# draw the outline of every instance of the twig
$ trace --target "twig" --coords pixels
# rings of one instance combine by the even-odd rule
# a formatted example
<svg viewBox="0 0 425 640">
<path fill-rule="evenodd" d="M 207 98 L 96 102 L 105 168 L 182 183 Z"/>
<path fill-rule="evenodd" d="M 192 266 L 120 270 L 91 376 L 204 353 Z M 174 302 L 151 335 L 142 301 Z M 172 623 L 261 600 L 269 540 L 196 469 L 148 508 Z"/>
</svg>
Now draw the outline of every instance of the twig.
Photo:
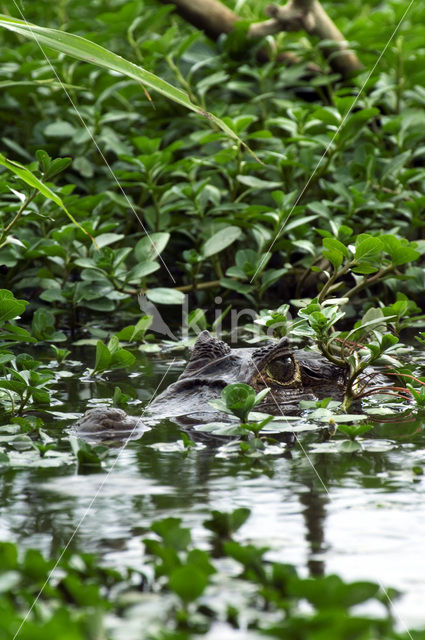
<svg viewBox="0 0 425 640">
<path fill-rule="evenodd" d="M 35 189 L 25 200 L 22 204 L 15 216 L 9 224 L 8 226 L 3 229 L 0 238 L 0 247 L 1 247 L 4 239 L 19 219 L 30 202 L 34 199 L 39 190 Z"/>
</svg>

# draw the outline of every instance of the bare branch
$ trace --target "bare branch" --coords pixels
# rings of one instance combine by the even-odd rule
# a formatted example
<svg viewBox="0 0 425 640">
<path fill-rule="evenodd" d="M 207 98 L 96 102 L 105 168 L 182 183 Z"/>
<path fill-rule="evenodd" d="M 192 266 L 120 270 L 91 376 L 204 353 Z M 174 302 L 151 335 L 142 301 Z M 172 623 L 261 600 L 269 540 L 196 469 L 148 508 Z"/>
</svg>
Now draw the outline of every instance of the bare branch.
<svg viewBox="0 0 425 640">
<path fill-rule="evenodd" d="M 345 77 L 361 69 L 362 65 L 354 53 L 347 48 L 347 43 L 343 35 L 327 14 L 318 0 L 290 0 L 285 6 L 270 5 L 266 8 L 266 12 L 272 19 L 262 22 L 252 24 L 249 31 L 250 36 L 262 36 L 271 35 L 281 31 L 294 31 L 303 29 L 310 35 L 318 36 L 321 40 L 333 41 L 322 49 L 332 68 Z"/>
<path fill-rule="evenodd" d="M 284 7 L 272 4 L 266 8 L 266 12 L 270 19 L 262 22 L 252 24 L 248 31 L 248 36 L 254 38 L 263 37 L 275 34 L 281 31 L 294 31 L 305 30 L 308 34 L 317 36 L 322 40 L 333 41 L 322 48 L 323 52 L 331 67 L 336 71 L 346 77 L 361 69 L 362 65 L 354 53 L 347 48 L 347 43 L 342 34 L 326 13 L 318 0 L 290 0 Z M 209 37 L 215 40 L 223 33 L 229 33 L 241 18 L 218 0 L 160 0 L 166 4 L 174 4 L 179 14 L 185 19 L 198 28 L 203 30 Z M 291 52 L 284 52 L 278 57 L 289 64 L 299 62 L 298 58 Z M 263 50 L 259 54 L 260 59 L 267 59 L 267 52 Z"/>
</svg>

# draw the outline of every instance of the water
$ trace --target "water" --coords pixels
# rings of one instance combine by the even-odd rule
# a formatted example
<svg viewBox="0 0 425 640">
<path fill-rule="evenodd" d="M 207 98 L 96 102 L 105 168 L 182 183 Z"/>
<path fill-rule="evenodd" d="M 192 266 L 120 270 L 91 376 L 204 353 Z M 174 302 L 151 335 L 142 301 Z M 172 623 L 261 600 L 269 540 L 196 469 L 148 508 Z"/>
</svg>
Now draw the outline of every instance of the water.
<svg viewBox="0 0 425 640">
<path fill-rule="evenodd" d="M 249 507 L 252 515 L 237 534 L 239 540 L 270 547 L 267 558 L 295 564 L 302 575 L 336 573 L 346 580 L 366 579 L 399 589 L 403 595 L 393 606 L 400 627 L 425 626 L 425 556 L 423 552 L 423 533 L 425 526 L 424 476 L 415 474 L 412 467 L 425 466 L 425 443 L 421 420 L 410 422 L 377 425 L 363 441 L 363 450 L 355 455 L 333 451 L 334 443 L 321 443 L 317 433 L 300 434 L 295 446 L 278 456 L 269 456 L 255 464 L 251 459 L 225 455 L 219 445 L 200 445 L 190 453 L 183 450 L 177 425 L 167 421 L 147 432 L 138 440 L 129 442 L 124 450 L 113 449 L 102 472 L 78 474 L 75 464 L 64 464 L 54 468 L 25 468 L 3 472 L 0 505 L 0 539 L 18 541 L 22 547 L 36 547 L 47 553 L 57 554 L 79 527 L 70 547 L 80 550 L 99 553 L 105 563 L 120 567 L 142 565 L 142 539 L 153 520 L 169 516 L 181 517 L 186 526 L 191 526 L 196 544 L 204 545 L 207 534 L 201 525 L 212 509 L 229 511 L 238 507 Z M 111 395 L 111 381 L 67 382 L 63 386 L 63 406 L 57 409 L 74 413 Z M 140 390 L 132 413 L 140 411 L 137 402 L 147 399 L 169 365 L 168 359 L 146 359 L 140 363 L 141 375 L 131 379 L 114 373 L 114 382 L 125 391 L 126 385 L 137 384 Z M 52 435 L 70 425 L 68 420 L 52 423 Z M 181 360 L 167 378 L 168 383 L 176 378 L 183 365 Z"/>
</svg>

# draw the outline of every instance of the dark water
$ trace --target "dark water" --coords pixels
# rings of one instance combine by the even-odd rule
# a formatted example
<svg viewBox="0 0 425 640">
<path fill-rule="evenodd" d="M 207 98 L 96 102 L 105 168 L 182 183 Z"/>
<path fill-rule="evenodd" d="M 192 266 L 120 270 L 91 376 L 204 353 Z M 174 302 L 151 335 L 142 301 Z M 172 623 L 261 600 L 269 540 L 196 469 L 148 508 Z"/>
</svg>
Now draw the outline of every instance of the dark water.
<svg viewBox="0 0 425 640">
<path fill-rule="evenodd" d="M 71 456 L 50 467 L 29 467 L 24 461 L 2 474 L 0 506 L 0 539 L 17 541 L 24 547 L 36 547 L 54 555 L 67 543 L 78 525 L 78 530 L 70 546 L 76 550 L 98 552 L 106 563 L 121 566 L 142 564 L 142 539 L 153 520 L 172 515 L 183 519 L 185 525 L 192 527 L 195 543 L 203 544 L 206 533 L 201 524 L 212 508 L 227 511 L 243 506 L 251 508 L 251 516 L 238 534 L 241 540 L 270 547 L 269 558 L 295 564 L 302 574 L 337 573 L 346 580 L 370 579 L 401 590 L 404 596 L 393 605 L 400 626 L 425 626 L 425 555 L 423 551 L 423 532 L 425 528 L 424 476 L 416 474 L 412 468 L 425 466 L 425 440 L 421 418 L 395 423 L 377 423 L 362 441 L 362 450 L 355 454 L 337 451 L 337 438 L 324 443 L 316 431 L 300 432 L 296 444 L 289 449 L 282 445 L 257 461 L 237 455 L 226 443 L 200 443 L 188 453 L 182 446 L 179 426 L 166 421 L 145 432 L 139 440 L 130 441 L 124 449 L 112 449 L 101 472 L 79 474 Z M 47 425 L 55 436 L 65 432 L 72 422 L 71 416 L 110 397 L 112 387 L 119 383 L 121 390 L 137 387 L 137 397 L 128 410 L 136 415 L 160 383 L 161 389 L 177 377 L 184 364 L 180 354 L 164 380 L 163 376 L 173 359 L 143 356 L 138 367 L 140 373 L 131 377 L 116 374 L 101 381 L 66 379 L 62 384 L 63 405 L 53 408 L 68 415 Z"/>
</svg>

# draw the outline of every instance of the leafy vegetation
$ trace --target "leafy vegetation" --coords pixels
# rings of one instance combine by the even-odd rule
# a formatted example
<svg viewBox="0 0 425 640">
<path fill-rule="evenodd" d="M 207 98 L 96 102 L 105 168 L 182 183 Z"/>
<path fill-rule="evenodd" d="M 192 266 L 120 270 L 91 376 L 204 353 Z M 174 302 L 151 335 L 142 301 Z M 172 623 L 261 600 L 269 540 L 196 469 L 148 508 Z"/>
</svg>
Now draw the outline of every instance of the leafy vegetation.
<svg viewBox="0 0 425 640">
<path fill-rule="evenodd" d="M 213 511 L 203 525 L 212 533 L 208 549 L 195 547 L 189 528 L 183 527 L 180 518 L 166 518 L 153 523 L 148 537 L 144 538 L 145 556 L 141 567 L 121 572 L 98 564 L 92 555 L 64 553 L 56 563 L 43 557 L 38 550 L 29 549 L 21 558 L 13 543 L 0 543 L 3 573 L 0 606 L 2 613 L 0 625 L 2 637 L 15 632 L 24 639 L 45 637 L 47 633 L 74 640 L 107 637 L 108 621 L 101 614 L 106 609 L 109 615 L 109 625 L 114 618 L 124 616 L 123 625 L 132 620 L 141 636 L 158 639 L 187 639 L 202 636 L 215 629 L 236 629 L 249 634 L 257 630 L 271 638 L 315 637 L 331 633 L 335 640 L 374 638 L 397 640 L 413 637 L 419 640 L 424 635 L 419 632 L 396 632 L 387 601 L 397 595 L 393 589 L 384 592 L 377 583 L 370 581 L 345 582 L 335 574 L 310 579 L 301 577 L 293 566 L 264 559 L 268 548 L 236 542 L 234 535 L 250 515 L 249 509 L 239 508 L 230 513 Z M 224 559 L 231 563 L 239 587 L 241 604 L 236 604 L 231 594 L 217 602 L 217 591 L 226 588 L 226 575 L 220 568 Z M 157 615 L 151 615 L 147 625 L 137 614 L 137 605 L 142 605 L 147 593 L 151 593 L 151 608 Z M 382 616 L 374 616 L 358 608 L 370 601 L 378 602 L 382 608 Z M 53 571 L 55 576 L 38 600 L 33 600 Z M 164 603 L 164 594 L 168 594 L 166 607 L 156 608 L 155 600 L 161 598 Z M 301 607 L 304 599 L 309 603 L 308 613 Z M 28 619 L 21 621 L 31 606 Z"/>
<path fill-rule="evenodd" d="M 228 386 L 214 406 L 234 420 L 200 425 L 191 437 L 231 436 L 219 453 L 259 473 L 270 474 L 269 458 L 284 456 L 301 432 L 314 431 L 317 440 L 306 442 L 312 453 L 334 453 L 349 464 L 360 465 L 375 441 L 364 436 L 400 438 L 399 432 L 377 428 L 375 416 L 385 414 L 389 420 L 423 416 L 425 389 L 423 363 L 408 344 L 413 330 L 418 344 L 424 345 L 424 152 L 424 6 L 414 2 L 394 38 L 390 39 L 407 6 L 399 0 L 329 3 L 328 9 L 366 68 L 348 82 L 329 72 L 316 41 L 302 33 L 279 33 L 276 46 L 295 54 L 299 62 L 287 68 L 270 48 L 270 61 L 260 63 L 256 54 L 263 43 L 247 43 L 244 31 L 249 21 L 263 19 L 266 0 L 237 3 L 243 20 L 239 28 L 215 44 L 156 0 L 60 1 L 47 14 L 42 2 L 25 3 L 23 16 L 14 1 L 4 0 L 0 6 L 0 118 L 2 126 L 0 153 L 0 395 L 0 470 L 57 469 L 62 473 L 103 473 L 111 469 L 112 450 L 80 441 L 65 429 L 87 405 L 112 404 L 138 411 L 151 394 L 133 378 L 144 367 L 146 379 L 154 378 L 152 363 L 156 353 L 187 346 L 198 330 L 208 328 L 252 343 L 288 335 L 294 344 L 311 346 L 348 371 L 346 392 L 342 404 L 330 399 L 302 402 L 303 417 L 272 417 L 254 412 L 262 396 L 243 384 Z M 167 601 L 168 626 L 151 632 L 151 638 L 184 638 L 205 634 L 220 622 L 277 637 L 403 638 L 385 612 L 379 619 L 350 609 L 369 600 L 386 603 L 376 583 L 347 583 L 338 577 L 302 578 L 294 567 L 268 561 L 265 548 L 236 542 L 233 535 L 249 515 L 243 508 L 230 514 L 215 512 L 205 526 L 214 533 L 208 550 L 194 546 L 191 533 L 177 518 L 157 521 L 145 541 L 147 570 L 133 568 L 126 573 L 102 568 L 89 555 L 63 556 L 51 581 L 52 562 L 37 551 L 19 552 L 11 542 L 2 545 L 1 636 L 13 634 L 47 577 L 46 590 L 19 637 L 102 638 L 101 610 L 113 608 L 117 617 L 132 607 L 118 593 L 141 589 Z M 229 602 L 220 613 L 207 597 L 223 579 L 220 562 L 231 560 L 239 571 L 231 577 L 249 588 L 240 608 Z M 369 366 L 386 367 L 393 380 L 385 397 Z M 200 446 L 184 432 L 180 449 L 187 457 Z M 422 461 L 410 465 L 416 480 L 423 474 Z M 69 392 L 78 379 L 84 394 Z M 418 433 L 405 427 L 408 441 Z M 120 380 L 120 369 L 131 377 Z"/>
</svg>

